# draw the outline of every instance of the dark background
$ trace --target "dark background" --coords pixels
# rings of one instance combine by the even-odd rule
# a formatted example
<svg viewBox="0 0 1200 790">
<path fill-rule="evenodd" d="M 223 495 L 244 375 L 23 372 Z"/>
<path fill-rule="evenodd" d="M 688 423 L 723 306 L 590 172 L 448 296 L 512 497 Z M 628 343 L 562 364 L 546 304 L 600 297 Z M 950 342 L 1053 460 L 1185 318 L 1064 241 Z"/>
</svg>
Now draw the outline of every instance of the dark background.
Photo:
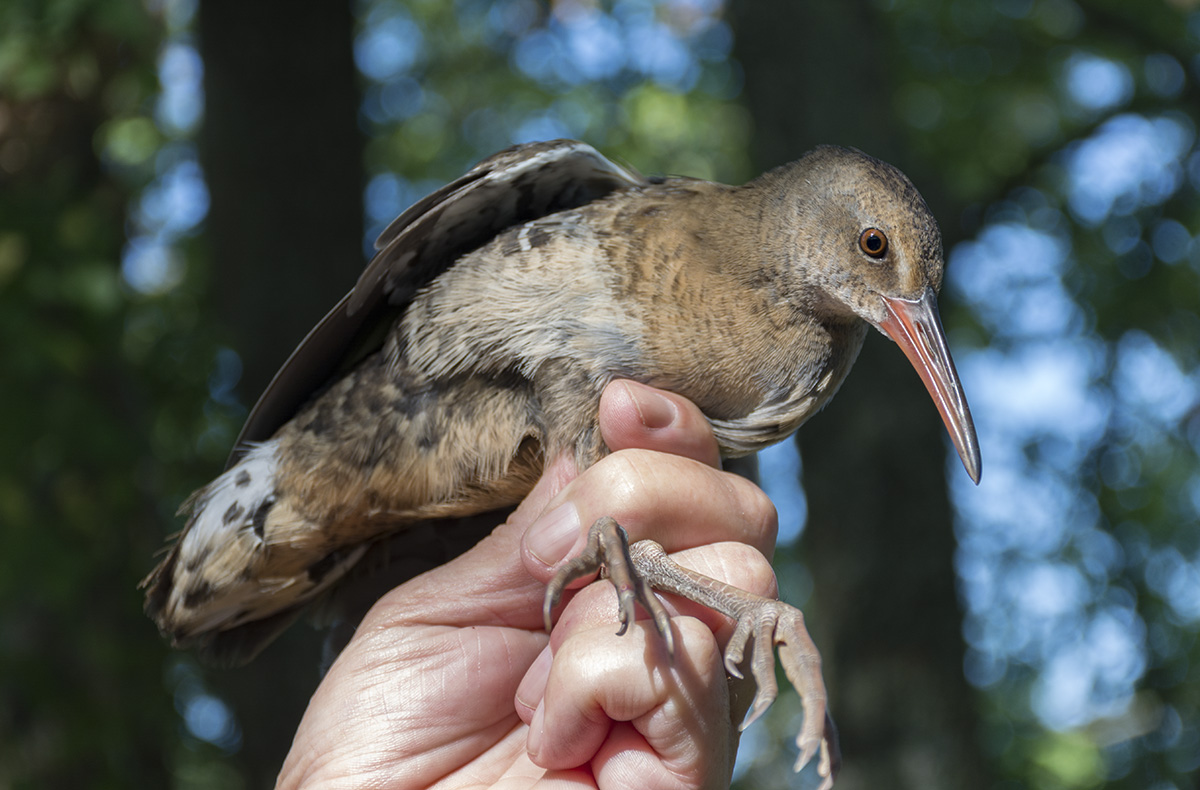
<svg viewBox="0 0 1200 790">
<path fill-rule="evenodd" d="M 799 433 L 804 493 L 797 492 L 787 449 L 762 460 L 764 483 L 779 502 L 787 538 L 776 557 L 784 597 L 804 608 L 823 656 L 847 764 L 837 787 L 1194 788 L 1200 760 L 1200 561 L 1197 378 L 1200 323 L 1197 120 L 1200 17 L 1194 2 L 893 0 L 823 3 L 692 0 L 290 3 L 279 0 L 139 3 L 0 1 L 0 715 L 0 787 L 269 787 L 317 677 L 318 635 L 299 625 L 245 670 L 215 672 L 168 648 L 142 614 L 138 585 L 187 494 L 218 472 L 247 408 L 294 344 L 355 280 L 374 232 L 415 199 L 515 140 L 576 136 L 642 169 L 742 181 L 823 141 L 857 146 L 906 170 L 941 220 L 950 266 L 942 310 L 981 432 L 985 484 L 972 488 L 947 447 L 929 398 L 896 348 L 874 333 L 839 398 Z M 745 788 L 787 784 L 798 702 L 787 694 L 746 737 L 738 779 Z"/>
</svg>

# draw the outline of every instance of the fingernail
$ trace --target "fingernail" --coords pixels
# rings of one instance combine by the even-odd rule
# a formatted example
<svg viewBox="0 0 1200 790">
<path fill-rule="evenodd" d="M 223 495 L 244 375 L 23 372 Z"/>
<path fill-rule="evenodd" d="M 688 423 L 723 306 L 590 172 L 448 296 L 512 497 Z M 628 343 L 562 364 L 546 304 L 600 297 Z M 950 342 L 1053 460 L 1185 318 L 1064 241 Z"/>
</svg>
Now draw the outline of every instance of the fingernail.
<svg viewBox="0 0 1200 790">
<path fill-rule="evenodd" d="M 576 508 L 571 502 L 566 502 L 543 514 L 526 532 L 526 545 L 532 555 L 550 567 L 560 561 L 574 545 L 580 534 L 580 519 Z"/>
<path fill-rule="evenodd" d="M 658 392 L 650 388 L 630 382 L 623 382 L 627 392 L 639 414 L 640 420 L 645 427 L 652 430 L 666 428 L 674 422 L 677 416 L 677 410 L 674 403 Z"/>
<path fill-rule="evenodd" d="M 527 752 L 534 761 L 536 763 L 544 738 L 544 704 L 540 704 L 534 714 L 529 726 L 529 732 L 527 742 Z"/>
<path fill-rule="evenodd" d="M 515 695 L 517 705 L 534 712 L 544 696 L 553 657 L 548 644 L 541 652 L 530 666 L 521 681 Z"/>
</svg>

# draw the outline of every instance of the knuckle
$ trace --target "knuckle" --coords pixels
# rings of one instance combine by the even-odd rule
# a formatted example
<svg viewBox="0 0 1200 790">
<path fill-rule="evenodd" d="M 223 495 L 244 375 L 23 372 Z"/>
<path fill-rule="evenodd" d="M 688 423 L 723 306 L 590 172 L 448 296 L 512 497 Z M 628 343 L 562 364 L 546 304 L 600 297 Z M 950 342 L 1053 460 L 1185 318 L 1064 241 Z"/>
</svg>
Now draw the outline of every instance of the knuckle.
<svg viewBox="0 0 1200 790">
<path fill-rule="evenodd" d="M 641 485 L 646 478 L 649 465 L 648 451 L 636 449 L 622 449 L 605 457 L 589 470 L 590 476 L 594 476 L 596 484 L 605 486 L 612 490 L 630 491 Z"/>
<path fill-rule="evenodd" d="M 730 549 L 739 556 L 729 558 L 733 561 L 730 565 L 735 571 L 737 579 L 729 582 L 735 586 L 757 595 L 769 598 L 775 598 L 778 592 L 776 575 L 770 563 L 762 553 L 748 545 L 742 544 L 735 548 Z"/>
<path fill-rule="evenodd" d="M 757 485 L 736 475 L 732 475 L 743 518 L 752 533 L 761 536 L 761 540 L 774 544 L 778 529 L 778 512 L 773 500 Z"/>
<path fill-rule="evenodd" d="M 672 623 L 681 639 L 684 650 L 694 667 L 724 677 L 722 664 L 723 658 L 720 648 L 708 626 L 693 617 L 679 616 L 672 619 Z"/>
</svg>

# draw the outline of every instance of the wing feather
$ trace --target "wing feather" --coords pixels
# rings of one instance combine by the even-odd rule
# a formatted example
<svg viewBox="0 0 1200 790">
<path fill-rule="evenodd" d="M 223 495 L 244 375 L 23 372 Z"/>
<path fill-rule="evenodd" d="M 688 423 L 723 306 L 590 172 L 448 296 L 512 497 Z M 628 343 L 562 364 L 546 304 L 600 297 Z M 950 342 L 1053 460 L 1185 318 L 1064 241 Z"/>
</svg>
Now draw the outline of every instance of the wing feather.
<svg viewBox="0 0 1200 790">
<path fill-rule="evenodd" d="M 607 159 L 589 145 L 570 139 L 517 145 L 485 159 L 461 177 L 415 203 L 387 227 L 376 241 L 377 252 L 352 290 L 312 329 L 276 374 L 248 416 L 225 468 L 233 467 L 253 443 L 267 440 L 314 394 L 341 371 L 382 344 L 388 326 L 402 312 L 417 291 L 453 265 L 463 255 L 483 245 L 509 227 L 592 202 L 616 190 L 647 183 L 636 170 Z"/>
</svg>

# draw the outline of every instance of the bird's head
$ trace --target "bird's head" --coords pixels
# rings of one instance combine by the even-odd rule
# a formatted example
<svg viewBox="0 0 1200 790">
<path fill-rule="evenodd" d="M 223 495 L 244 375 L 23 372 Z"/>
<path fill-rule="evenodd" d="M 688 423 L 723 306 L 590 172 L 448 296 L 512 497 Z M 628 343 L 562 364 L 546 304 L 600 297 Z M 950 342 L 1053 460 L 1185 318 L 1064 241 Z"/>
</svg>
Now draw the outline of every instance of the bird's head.
<svg viewBox="0 0 1200 790">
<path fill-rule="evenodd" d="M 969 476 L 978 483 L 982 465 L 971 413 L 947 346 L 936 303 L 944 267 L 940 229 L 920 194 L 906 176 L 895 167 L 853 149 L 823 145 L 800 160 L 771 174 L 784 188 L 775 207 L 794 255 L 784 276 L 793 292 L 801 295 L 809 308 L 834 320 L 854 316 L 869 323 L 898 344 L 917 371 L 933 399 Z"/>
</svg>

